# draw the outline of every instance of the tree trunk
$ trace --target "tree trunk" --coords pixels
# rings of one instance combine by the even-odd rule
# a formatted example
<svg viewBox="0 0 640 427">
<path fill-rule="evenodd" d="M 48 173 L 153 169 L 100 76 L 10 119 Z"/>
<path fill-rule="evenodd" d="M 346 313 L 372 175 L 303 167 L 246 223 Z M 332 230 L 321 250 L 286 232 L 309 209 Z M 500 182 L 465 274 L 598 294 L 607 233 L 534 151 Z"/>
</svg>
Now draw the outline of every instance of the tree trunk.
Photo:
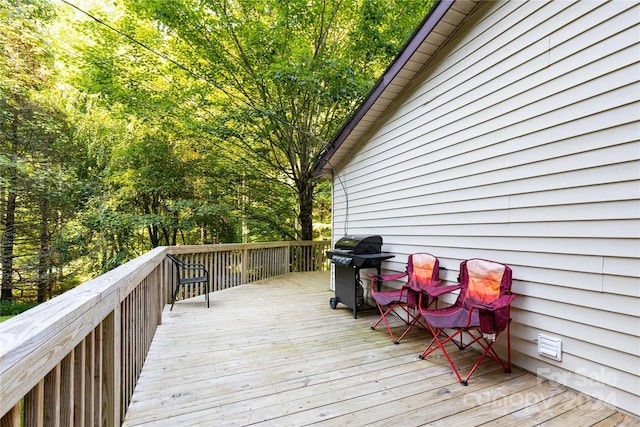
<svg viewBox="0 0 640 427">
<path fill-rule="evenodd" d="M 147 225 L 148 235 L 149 233 L 150 242 L 153 248 L 154 248 L 158 247 L 160 242 L 159 231 L 159 227 L 156 225 Z"/>
<path fill-rule="evenodd" d="M 40 219 L 39 242 L 38 258 L 37 277 L 37 302 L 40 303 L 45 302 L 48 291 L 49 250 L 49 234 L 48 229 L 49 203 L 45 196 L 40 204 Z"/>
<path fill-rule="evenodd" d="M 315 184 L 311 178 L 307 175 L 300 177 L 298 184 L 299 210 L 299 214 L 298 218 L 300 226 L 300 240 L 307 241 L 313 240 L 313 200 L 314 188 Z"/>
<path fill-rule="evenodd" d="M 155 193 L 156 194 L 144 194 L 139 198 L 142 204 L 143 212 L 148 215 L 159 215 L 161 198 L 159 194 Z M 165 228 L 160 224 L 149 224 L 147 227 L 151 245 L 154 248 L 160 246 L 162 235 L 166 235 Z"/>
<path fill-rule="evenodd" d="M 15 219 L 16 199 L 17 197 L 16 192 L 10 189 L 7 194 L 6 211 L 4 222 L 4 233 L 2 239 L 2 272 L 1 299 L 5 301 L 12 301 L 13 277 L 13 253 L 15 238 Z"/>
<path fill-rule="evenodd" d="M 13 299 L 13 265 L 15 238 L 15 214 L 17 203 L 17 187 L 18 183 L 17 156 L 18 145 L 17 126 L 14 120 L 12 124 L 11 165 L 8 171 L 8 186 L 7 197 L 4 221 L 4 232 L 2 238 L 2 251 L 1 255 L 2 269 L 1 300 L 10 301 Z"/>
</svg>

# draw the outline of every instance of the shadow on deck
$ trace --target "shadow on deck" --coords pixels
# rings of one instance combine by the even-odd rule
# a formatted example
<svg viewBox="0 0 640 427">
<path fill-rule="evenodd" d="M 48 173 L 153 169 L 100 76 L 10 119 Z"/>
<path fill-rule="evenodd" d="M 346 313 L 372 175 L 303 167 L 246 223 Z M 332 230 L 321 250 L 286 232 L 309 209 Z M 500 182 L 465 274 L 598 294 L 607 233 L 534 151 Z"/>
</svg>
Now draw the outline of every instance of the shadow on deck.
<svg viewBox="0 0 640 427">
<path fill-rule="evenodd" d="M 368 327 L 375 318 L 376 311 L 364 311 L 354 320 L 350 308 L 341 305 L 335 310 L 329 309 L 329 272 L 293 273 L 256 283 L 216 292 L 212 296 L 210 309 L 206 308 L 203 297 L 177 302 L 172 312 L 165 309 L 127 413 L 124 426 L 246 425 L 297 426 L 316 424 L 335 426 L 354 425 L 358 426 L 479 425 L 573 425 L 588 426 L 638 425 L 638 420 L 564 387 L 550 383 L 516 367 L 507 375 L 493 361 L 485 360 L 466 388 L 460 385 L 443 357 L 436 356 L 420 361 L 417 356 L 427 344 L 427 333 L 419 328 L 398 345 L 393 345 L 383 328 L 375 332 Z M 453 352 L 459 361 L 473 363 L 467 352 Z"/>
</svg>

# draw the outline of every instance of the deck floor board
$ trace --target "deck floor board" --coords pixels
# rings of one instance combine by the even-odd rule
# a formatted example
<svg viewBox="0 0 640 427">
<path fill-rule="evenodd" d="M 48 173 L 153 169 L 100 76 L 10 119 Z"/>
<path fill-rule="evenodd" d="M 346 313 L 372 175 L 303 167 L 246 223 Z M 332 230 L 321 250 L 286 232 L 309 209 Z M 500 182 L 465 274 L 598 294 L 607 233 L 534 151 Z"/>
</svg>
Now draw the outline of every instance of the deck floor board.
<svg viewBox="0 0 640 427">
<path fill-rule="evenodd" d="M 418 327 L 399 345 L 393 345 L 382 325 L 375 332 L 368 327 L 376 318 L 376 310 L 362 311 L 355 320 L 350 308 L 340 305 L 334 310 L 329 309 L 329 274 L 325 273 L 293 273 L 265 281 L 212 293 L 211 309 L 206 309 L 203 297 L 176 302 L 173 311 L 164 310 L 162 324 L 158 328 L 125 419 L 124 426 L 292 426 L 313 425 L 324 426 L 519 425 L 634 425 L 637 420 L 561 386 L 552 384 L 516 367 L 509 375 L 490 360 L 483 361 L 466 388 L 458 383 L 445 359 L 437 353 L 423 361 L 417 358 L 428 342 L 428 334 Z M 452 356 L 462 366 L 473 365 L 473 351 L 453 351 Z M 397 322 L 397 330 L 402 331 L 402 322 Z"/>
</svg>

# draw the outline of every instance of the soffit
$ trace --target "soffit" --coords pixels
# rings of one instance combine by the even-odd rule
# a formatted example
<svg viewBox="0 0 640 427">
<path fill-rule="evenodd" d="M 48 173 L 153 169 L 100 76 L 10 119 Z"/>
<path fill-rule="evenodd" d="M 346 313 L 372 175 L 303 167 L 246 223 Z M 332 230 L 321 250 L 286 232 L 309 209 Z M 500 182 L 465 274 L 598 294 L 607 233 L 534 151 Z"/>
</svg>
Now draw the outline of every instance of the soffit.
<svg viewBox="0 0 640 427">
<path fill-rule="evenodd" d="M 316 171 L 316 175 L 331 176 L 332 167 L 338 167 L 361 142 L 361 139 L 368 131 L 390 108 L 416 76 L 428 63 L 452 35 L 477 4 L 480 0 L 460 0 L 450 1 L 441 0 L 434 8 L 408 43 L 405 48 L 388 69 L 353 116 L 334 137 L 325 153 L 321 158 Z M 436 21 L 428 22 L 431 16 L 439 7 L 446 11 L 440 11 L 440 17 L 435 17 Z M 420 43 L 419 38 L 424 38 Z"/>
</svg>

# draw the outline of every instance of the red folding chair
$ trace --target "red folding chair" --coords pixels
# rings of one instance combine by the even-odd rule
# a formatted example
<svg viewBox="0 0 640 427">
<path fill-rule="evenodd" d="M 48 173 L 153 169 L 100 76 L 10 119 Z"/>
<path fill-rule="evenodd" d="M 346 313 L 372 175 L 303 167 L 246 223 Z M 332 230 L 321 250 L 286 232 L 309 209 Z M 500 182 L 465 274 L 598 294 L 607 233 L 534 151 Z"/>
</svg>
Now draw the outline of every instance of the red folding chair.
<svg viewBox="0 0 640 427">
<path fill-rule="evenodd" d="M 425 310 L 418 307 L 421 315 L 434 337 L 419 358 L 423 359 L 437 349 L 442 351 L 460 382 L 465 386 L 484 358 L 488 356 L 494 360 L 507 372 L 511 372 L 510 341 L 510 304 L 516 296 L 511 293 L 512 271 L 508 266 L 496 262 L 479 259 L 471 259 L 462 262 L 460 268 L 460 283 L 456 285 L 438 287 L 429 291 L 432 297 L 437 297 L 445 293 L 460 289 L 460 292 L 453 306 L 432 310 Z M 444 346 L 450 342 L 455 343 L 461 351 L 476 343 L 481 349 L 480 356 L 465 378 L 463 379 Z M 505 330 L 507 335 L 507 362 L 503 361 L 493 349 L 493 345 L 500 333 Z M 470 341 L 465 343 L 464 337 L 469 337 Z"/>
<path fill-rule="evenodd" d="M 440 282 L 438 278 L 439 270 L 439 260 L 434 256 L 427 253 L 418 253 L 409 255 L 406 272 L 385 275 L 369 274 L 371 280 L 370 295 L 375 301 L 380 313 L 379 319 L 371 325 L 371 329 L 375 329 L 383 321 L 393 342 L 397 345 L 421 318 L 416 309 L 422 292 L 428 293 L 429 289 L 436 287 Z M 407 327 L 401 336 L 396 340 L 387 318 L 392 313 L 404 321 Z M 406 285 L 399 289 L 380 291 L 380 287 L 383 283 L 400 279 L 408 277 Z M 428 298 L 423 305 L 424 310 L 432 303 L 433 299 Z"/>
</svg>

